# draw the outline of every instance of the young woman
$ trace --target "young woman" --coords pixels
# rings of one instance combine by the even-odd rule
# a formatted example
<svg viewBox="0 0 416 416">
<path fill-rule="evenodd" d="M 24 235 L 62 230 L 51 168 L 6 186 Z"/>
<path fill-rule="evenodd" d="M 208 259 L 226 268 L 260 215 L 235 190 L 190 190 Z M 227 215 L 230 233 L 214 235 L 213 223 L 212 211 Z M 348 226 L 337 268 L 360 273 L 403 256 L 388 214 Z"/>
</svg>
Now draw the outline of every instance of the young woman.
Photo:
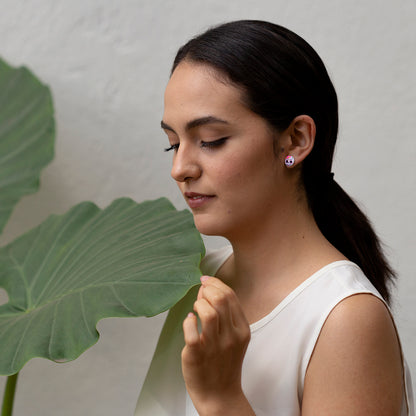
<svg viewBox="0 0 416 416">
<path fill-rule="evenodd" d="M 331 168 L 338 127 L 337 97 L 324 65 L 312 47 L 294 33 L 280 26 L 260 21 L 236 21 L 216 27 L 191 40 L 178 51 L 166 91 L 162 126 L 168 137 L 173 157 L 172 175 L 193 213 L 196 227 L 202 234 L 223 236 L 229 240 L 230 246 L 207 255 L 201 265 L 201 287 L 189 293 L 169 314 L 136 409 L 136 415 L 320 415 L 414 415 L 410 391 L 410 382 L 394 323 L 388 308 L 390 283 L 393 273 L 382 253 L 379 242 L 367 219 L 334 179 Z"/>
</svg>

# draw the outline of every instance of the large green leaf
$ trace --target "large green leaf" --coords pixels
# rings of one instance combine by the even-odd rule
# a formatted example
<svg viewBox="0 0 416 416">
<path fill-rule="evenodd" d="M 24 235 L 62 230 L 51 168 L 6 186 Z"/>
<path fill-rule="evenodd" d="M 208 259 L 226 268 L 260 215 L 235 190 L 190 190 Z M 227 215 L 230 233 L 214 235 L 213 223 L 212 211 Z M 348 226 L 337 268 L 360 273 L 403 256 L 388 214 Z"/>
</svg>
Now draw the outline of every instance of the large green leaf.
<svg viewBox="0 0 416 416">
<path fill-rule="evenodd" d="M 41 169 L 53 159 L 53 147 L 55 131 L 54 126 L 52 99 L 48 87 L 44 85 L 27 69 L 23 67 L 14 69 L 0 59 L 0 234 L 15 205 L 22 196 L 37 191 L 39 184 L 39 176 Z"/>
<path fill-rule="evenodd" d="M 167 199 L 163 198 L 138 204 L 126 197 L 115 201 L 103 211 L 91 202 L 81 203 L 62 216 L 51 216 L 42 224 L 0 250 L 0 285 L 9 293 L 9 303 L 0 306 L 0 374 L 9 375 L 18 372 L 27 361 L 34 357 L 43 357 L 58 361 L 68 361 L 74 359 L 98 340 L 97 322 L 104 317 L 152 316 L 169 308 L 185 295 L 189 289 L 198 283 L 200 275 L 199 264 L 205 249 L 200 235 L 194 227 L 192 216 L 189 211 L 178 212 Z"/>
</svg>

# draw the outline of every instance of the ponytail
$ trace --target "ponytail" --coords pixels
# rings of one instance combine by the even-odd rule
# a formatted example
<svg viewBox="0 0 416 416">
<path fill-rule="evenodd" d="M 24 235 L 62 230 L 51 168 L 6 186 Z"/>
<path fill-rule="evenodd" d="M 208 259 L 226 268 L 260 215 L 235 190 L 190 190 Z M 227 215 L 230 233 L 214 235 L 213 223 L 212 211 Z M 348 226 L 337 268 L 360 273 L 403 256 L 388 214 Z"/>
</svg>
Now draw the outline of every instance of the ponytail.
<svg viewBox="0 0 416 416">
<path fill-rule="evenodd" d="M 345 191 L 330 176 L 326 187 L 319 189 L 307 185 L 308 181 L 304 182 L 308 198 L 309 204 L 317 224 L 326 239 L 350 260 L 358 265 L 387 303 L 390 304 L 390 285 L 394 282 L 395 274 L 385 258 L 380 241 L 367 217 Z"/>
</svg>

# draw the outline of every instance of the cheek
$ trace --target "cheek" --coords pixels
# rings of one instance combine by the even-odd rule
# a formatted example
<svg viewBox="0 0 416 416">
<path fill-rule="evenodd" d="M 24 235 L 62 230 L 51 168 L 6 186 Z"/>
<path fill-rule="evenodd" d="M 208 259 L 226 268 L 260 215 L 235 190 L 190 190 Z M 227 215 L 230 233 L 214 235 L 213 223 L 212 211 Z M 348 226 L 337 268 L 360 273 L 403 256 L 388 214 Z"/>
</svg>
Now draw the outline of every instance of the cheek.
<svg viewBox="0 0 416 416">
<path fill-rule="evenodd" d="M 222 164 L 215 169 L 217 180 L 217 185 L 224 190 L 230 191 L 234 193 L 242 188 L 247 179 L 247 173 L 241 161 L 237 161 L 232 159 L 228 159 L 227 162 Z"/>
<path fill-rule="evenodd" d="M 243 187 L 252 186 L 258 187 L 268 186 L 270 182 L 277 173 L 277 165 L 278 161 L 275 159 L 273 154 L 257 153 L 253 152 L 244 158 L 239 160 L 231 160 L 229 164 L 225 167 L 224 177 L 228 177 L 236 186 L 239 185 Z"/>
<path fill-rule="evenodd" d="M 274 176 L 274 169 L 270 162 L 262 158 L 245 158 L 247 159 L 237 161 L 231 161 L 225 166 L 217 170 L 218 174 L 218 189 L 221 189 L 222 194 L 227 200 L 230 205 L 239 211 L 245 211 L 245 208 L 251 210 L 257 203 L 264 204 L 275 190 L 274 185 L 275 181 Z"/>
</svg>

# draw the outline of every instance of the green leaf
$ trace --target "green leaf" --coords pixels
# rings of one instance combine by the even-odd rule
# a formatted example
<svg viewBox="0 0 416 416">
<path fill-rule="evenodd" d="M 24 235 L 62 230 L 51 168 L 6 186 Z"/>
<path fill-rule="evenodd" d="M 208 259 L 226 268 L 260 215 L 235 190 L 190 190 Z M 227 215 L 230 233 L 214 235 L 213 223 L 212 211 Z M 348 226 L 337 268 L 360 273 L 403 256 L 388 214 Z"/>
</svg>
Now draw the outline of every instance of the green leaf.
<svg viewBox="0 0 416 416">
<path fill-rule="evenodd" d="M 9 375 L 18 372 L 28 360 L 34 357 L 43 357 L 56 361 L 72 361 L 99 339 L 95 324 L 104 317 L 152 316 L 170 308 L 187 293 L 189 289 L 199 283 L 200 272 L 199 263 L 205 251 L 201 237 L 194 226 L 190 211 L 176 211 L 170 202 L 164 198 L 139 204 L 126 197 L 115 201 L 103 211 L 91 202 L 80 203 L 62 216 L 51 216 L 43 223 L 0 250 L 0 286 L 8 292 L 10 302 L 0 307 L 0 374 Z"/>
<path fill-rule="evenodd" d="M 38 189 L 40 171 L 53 159 L 55 129 L 54 124 L 52 98 L 48 87 L 44 85 L 26 68 L 12 68 L 0 59 L 0 234 L 3 229 L 14 207 L 22 196 L 34 192 Z"/>
</svg>

